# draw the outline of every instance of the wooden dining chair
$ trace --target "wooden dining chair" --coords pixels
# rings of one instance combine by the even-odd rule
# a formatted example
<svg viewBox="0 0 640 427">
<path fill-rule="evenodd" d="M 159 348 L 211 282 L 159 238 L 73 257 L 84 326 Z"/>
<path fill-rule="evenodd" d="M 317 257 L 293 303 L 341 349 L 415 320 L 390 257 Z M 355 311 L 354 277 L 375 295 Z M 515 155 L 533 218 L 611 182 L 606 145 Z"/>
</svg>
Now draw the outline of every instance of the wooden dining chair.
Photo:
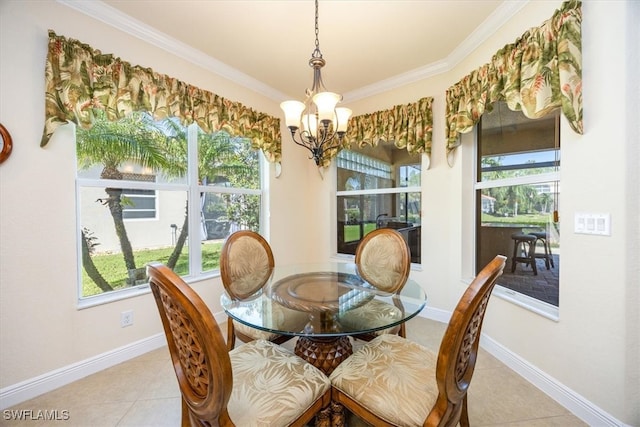
<svg viewBox="0 0 640 427">
<path fill-rule="evenodd" d="M 355 261 L 359 275 L 366 281 L 379 290 L 392 296 L 393 305 L 379 300 L 374 300 L 362 306 L 347 312 L 339 319 L 343 324 L 352 326 L 358 329 L 374 328 L 377 324 L 384 325 L 388 324 L 394 320 L 403 318 L 403 308 L 397 296 L 404 286 L 409 276 L 411 264 L 411 256 L 409 247 L 400 233 L 390 228 L 379 228 L 368 233 L 361 241 L 356 249 Z M 369 333 L 356 334 L 354 338 L 369 341 L 379 335 L 386 333 L 397 334 L 405 338 L 406 332 L 404 322 L 398 326 Z"/>
<path fill-rule="evenodd" d="M 243 300 L 251 297 L 261 290 L 272 275 L 275 264 L 274 257 L 270 245 L 260 234 L 249 230 L 242 230 L 233 233 L 227 238 L 222 248 L 220 259 L 220 272 L 223 285 L 230 298 L 234 300 Z M 286 336 L 259 330 L 235 321 L 229 317 L 227 323 L 227 343 L 229 351 L 235 347 L 236 337 L 245 343 L 257 339 L 264 339 L 279 344 L 283 343 L 292 338 L 292 336 Z"/>
<path fill-rule="evenodd" d="M 305 426 L 318 412 L 329 404 L 331 390 L 329 381 L 325 374 L 285 348 L 265 340 L 255 340 L 229 352 L 221 331 L 214 317 L 197 293 L 169 268 L 159 263 L 154 263 L 147 266 L 150 285 L 161 317 L 172 361 L 182 395 L 182 426 L 255 426 L 259 425 L 278 426 Z"/>
<path fill-rule="evenodd" d="M 505 265 L 506 257 L 498 255 L 478 274 L 461 297 L 452 315 L 437 354 L 418 344 L 396 335 L 384 334 L 366 344 L 336 368 L 331 375 L 333 402 L 343 405 L 358 417 L 375 426 L 454 426 L 459 423 L 463 426 L 469 426 L 467 407 L 467 392 L 474 371 L 483 319 L 492 290 Z"/>
</svg>

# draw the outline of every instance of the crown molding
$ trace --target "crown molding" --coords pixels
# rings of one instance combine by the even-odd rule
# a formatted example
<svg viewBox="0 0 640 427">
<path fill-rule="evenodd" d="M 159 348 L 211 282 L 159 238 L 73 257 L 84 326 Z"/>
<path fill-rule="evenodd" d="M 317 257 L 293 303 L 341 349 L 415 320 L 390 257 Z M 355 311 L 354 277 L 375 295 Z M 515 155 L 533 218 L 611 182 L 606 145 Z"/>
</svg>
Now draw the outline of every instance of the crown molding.
<svg viewBox="0 0 640 427">
<path fill-rule="evenodd" d="M 285 94 L 222 62 L 188 45 L 176 40 L 157 30 L 125 14 L 101 1 L 56 0 L 57 2 L 89 16 L 143 41 L 153 45 L 187 61 L 221 76 L 237 84 L 252 90 L 278 102 L 287 98 Z"/>
<path fill-rule="evenodd" d="M 505 1 L 450 54 L 445 59 L 401 74 L 344 94 L 345 102 L 352 102 L 382 93 L 437 75 L 450 71 L 483 43 L 527 4 L 531 0 L 518 0 L 514 1 Z"/>
<path fill-rule="evenodd" d="M 100 1 L 57 0 L 57 2 L 109 25 L 185 60 L 221 76 L 241 86 L 259 93 L 276 102 L 287 99 L 287 95 L 204 53 L 172 38 Z M 352 102 L 392 90 L 451 70 L 493 34 L 531 0 L 516 0 L 514 1 L 505 1 L 444 60 L 435 62 L 344 94 L 344 102 Z"/>
<path fill-rule="evenodd" d="M 440 61 L 409 71 L 358 89 L 348 92 L 343 95 L 345 103 L 351 102 L 362 99 L 392 90 L 445 72 L 451 68 L 446 61 Z"/>
<path fill-rule="evenodd" d="M 447 63 L 450 64 L 450 69 L 456 66 L 497 31 L 501 27 L 512 19 L 530 0 L 517 0 L 513 1 L 505 1 L 479 26 L 447 57 Z"/>
</svg>

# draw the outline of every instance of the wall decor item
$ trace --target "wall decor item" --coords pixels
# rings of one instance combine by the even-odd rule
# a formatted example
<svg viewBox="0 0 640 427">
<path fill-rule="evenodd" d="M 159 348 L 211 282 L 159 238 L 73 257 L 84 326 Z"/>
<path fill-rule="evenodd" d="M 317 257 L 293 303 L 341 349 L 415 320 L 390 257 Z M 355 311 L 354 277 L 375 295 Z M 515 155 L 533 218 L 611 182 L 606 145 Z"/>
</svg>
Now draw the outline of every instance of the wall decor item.
<svg viewBox="0 0 640 427">
<path fill-rule="evenodd" d="M 8 131 L 4 126 L 5 125 L 0 124 L 0 163 L 4 162 L 8 158 L 11 153 L 13 144 L 12 139 Z"/>
</svg>

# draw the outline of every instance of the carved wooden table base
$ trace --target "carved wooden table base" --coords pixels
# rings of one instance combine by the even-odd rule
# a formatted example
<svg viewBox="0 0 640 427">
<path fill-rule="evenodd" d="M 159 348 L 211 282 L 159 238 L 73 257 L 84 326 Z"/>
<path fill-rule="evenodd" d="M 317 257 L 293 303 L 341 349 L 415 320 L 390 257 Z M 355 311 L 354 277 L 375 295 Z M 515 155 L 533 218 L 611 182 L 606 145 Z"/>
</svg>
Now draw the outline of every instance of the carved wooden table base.
<svg viewBox="0 0 640 427">
<path fill-rule="evenodd" d="M 332 402 L 328 407 L 321 411 L 316 415 L 315 423 L 315 427 L 345 427 L 345 423 L 344 408 L 341 404 L 334 403 Z"/>
<path fill-rule="evenodd" d="M 304 336 L 298 337 L 295 349 L 295 354 L 302 358 L 328 375 L 343 361 L 353 353 L 351 342 L 348 336 L 317 338 L 311 338 Z M 315 425 L 317 427 L 343 427 L 345 424 L 344 409 L 342 405 L 332 402 L 328 407 L 317 415 Z"/>
<path fill-rule="evenodd" d="M 295 353 L 302 358 L 328 375 L 344 360 L 353 353 L 351 342 L 347 336 L 319 338 L 311 338 L 303 336 L 298 338 L 295 348 Z"/>
</svg>

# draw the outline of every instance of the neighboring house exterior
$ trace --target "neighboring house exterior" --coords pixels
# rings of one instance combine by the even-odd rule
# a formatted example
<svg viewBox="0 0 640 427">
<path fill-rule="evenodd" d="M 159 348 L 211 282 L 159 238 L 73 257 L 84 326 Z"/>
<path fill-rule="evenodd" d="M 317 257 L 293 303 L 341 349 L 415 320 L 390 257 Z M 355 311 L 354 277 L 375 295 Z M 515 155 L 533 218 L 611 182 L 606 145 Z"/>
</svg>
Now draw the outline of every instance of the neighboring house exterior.
<svg viewBox="0 0 640 427">
<path fill-rule="evenodd" d="M 482 207 L 482 212 L 485 213 L 494 213 L 495 211 L 495 205 L 496 199 L 490 196 L 486 195 L 483 194 L 481 199 Z"/>
</svg>

